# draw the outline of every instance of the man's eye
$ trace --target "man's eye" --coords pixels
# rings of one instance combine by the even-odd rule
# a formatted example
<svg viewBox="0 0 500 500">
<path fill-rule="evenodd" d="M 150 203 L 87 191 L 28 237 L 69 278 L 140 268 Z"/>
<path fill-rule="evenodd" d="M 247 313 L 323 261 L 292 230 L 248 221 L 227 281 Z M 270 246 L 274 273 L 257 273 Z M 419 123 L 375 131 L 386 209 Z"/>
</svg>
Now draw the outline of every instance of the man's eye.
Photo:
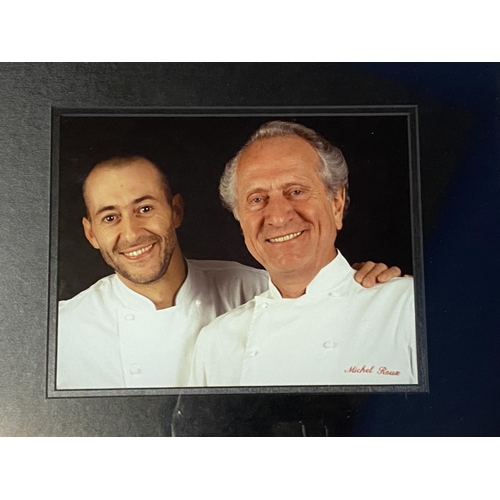
<svg viewBox="0 0 500 500">
<path fill-rule="evenodd" d="M 262 198 L 260 197 L 255 197 L 251 199 L 251 203 L 254 204 L 256 204 L 262 202 Z"/>
<path fill-rule="evenodd" d="M 147 213 L 151 211 L 152 209 L 152 207 L 150 206 L 143 206 L 145 207 L 141 207 L 139 210 L 140 213 Z"/>
<path fill-rule="evenodd" d="M 294 196 L 297 196 L 301 194 L 302 194 L 302 190 L 297 189 L 295 190 L 294 190 L 290 193 Z"/>
<path fill-rule="evenodd" d="M 108 215 L 103 218 L 104 223 L 105 222 L 112 222 L 116 220 L 116 216 L 114 215 Z"/>
</svg>

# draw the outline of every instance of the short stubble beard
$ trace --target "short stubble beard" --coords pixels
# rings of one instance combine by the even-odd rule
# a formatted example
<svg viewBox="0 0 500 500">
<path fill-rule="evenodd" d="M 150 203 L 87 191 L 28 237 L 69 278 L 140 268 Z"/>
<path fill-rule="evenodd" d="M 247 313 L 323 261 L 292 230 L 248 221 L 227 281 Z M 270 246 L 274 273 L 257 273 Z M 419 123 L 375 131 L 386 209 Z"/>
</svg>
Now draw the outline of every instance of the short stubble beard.
<svg viewBox="0 0 500 500">
<path fill-rule="evenodd" d="M 118 245 L 113 248 L 113 254 L 101 250 L 101 254 L 104 260 L 109 266 L 113 268 L 116 273 L 135 284 L 142 285 L 154 283 L 163 277 L 167 271 L 174 251 L 177 245 L 177 239 L 174 231 L 172 229 L 164 238 L 154 235 L 154 238 L 148 237 L 141 237 L 131 245 L 127 242 Z M 142 245 L 146 246 L 153 243 L 161 247 L 162 241 L 164 246 L 163 251 L 160 257 L 157 268 L 144 273 L 136 272 L 130 272 L 114 255 L 128 248 Z"/>
</svg>

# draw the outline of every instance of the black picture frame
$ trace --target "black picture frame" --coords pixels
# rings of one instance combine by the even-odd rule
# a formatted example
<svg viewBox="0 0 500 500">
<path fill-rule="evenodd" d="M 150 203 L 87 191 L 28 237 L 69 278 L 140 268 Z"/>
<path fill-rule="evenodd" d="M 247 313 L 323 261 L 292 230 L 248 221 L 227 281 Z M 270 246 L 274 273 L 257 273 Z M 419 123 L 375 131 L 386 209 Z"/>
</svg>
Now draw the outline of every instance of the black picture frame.
<svg viewBox="0 0 500 500">
<path fill-rule="evenodd" d="M 0 258 L 3 266 L 0 276 L 0 396 L 0 434 L 7 436 L 148 436 L 171 435 L 173 425 L 176 435 L 301 435 L 299 420 L 322 424 L 324 418 L 335 417 L 337 426 L 330 426 L 330 435 L 361 436 L 490 436 L 499 434 L 498 359 L 500 352 L 496 270 L 500 239 L 498 221 L 499 114 L 498 85 L 499 63 L 247 63 L 240 64 L 176 63 L 1 63 L 0 68 L 0 167 L 3 175 L 0 184 Z M 80 397 L 47 397 L 49 305 L 52 109 L 101 109 L 215 107 L 388 106 L 418 106 L 423 248 L 429 376 L 429 393 L 367 394 L 357 407 L 345 404 L 351 395 L 281 395 L 273 394 L 164 396 Z"/>
</svg>

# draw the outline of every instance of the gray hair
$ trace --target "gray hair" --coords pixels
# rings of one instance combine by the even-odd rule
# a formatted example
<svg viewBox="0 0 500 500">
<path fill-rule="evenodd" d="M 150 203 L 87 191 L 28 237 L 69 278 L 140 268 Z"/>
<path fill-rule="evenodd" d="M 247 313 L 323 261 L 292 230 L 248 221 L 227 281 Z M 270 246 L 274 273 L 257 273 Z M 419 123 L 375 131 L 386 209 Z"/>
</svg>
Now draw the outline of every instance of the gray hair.
<svg viewBox="0 0 500 500">
<path fill-rule="evenodd" d="M 344 214 L 349 203 L 349 197 L 347 193 L 348 183 L 348 168 L 342 152 L 313 130 L 297 123 L 281 121 L 271 121 L 260 126 L 247 142 L 226 165 L 219 186 L 220 197 L 225 208 L 232 212 L 234 216 L 238 221 L 236 190 L 236 172 L 239 161 L 246 148 L 256 141 L 269 138 L 279 137 L 296 136 L 303 139 L 312 146 L 319 156 L 318 173 L 327 190 L 329 198 L 332 199 L 342 188 L 346 188 L 346 197 L 344 209 Z"/>
</svg>

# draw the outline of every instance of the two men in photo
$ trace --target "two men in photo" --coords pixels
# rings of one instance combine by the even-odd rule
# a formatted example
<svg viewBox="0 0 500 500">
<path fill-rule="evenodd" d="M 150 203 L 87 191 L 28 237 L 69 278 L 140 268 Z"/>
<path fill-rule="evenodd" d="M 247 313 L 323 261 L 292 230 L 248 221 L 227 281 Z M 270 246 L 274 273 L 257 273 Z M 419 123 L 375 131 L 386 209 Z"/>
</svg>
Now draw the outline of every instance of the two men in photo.
<svg viewBox="0 0 500 500">
<path fill-rule="evenodd" d="M 303 136 L 314 132 L 301 126 L 283 123 L 279 126 L 287 130 L 284 134 L 256 139 L 233 161 L 233 178 L 226 182 L 238 197 L 238 202 L 225 200 L 239 217 L 248 249 L 270 274 L 232 262 L 186 260 L 181 253 L 176 233 L 183 219 L 183 202 L 180 194 L 173 194 L 164 173 L 144 156 L 115 157 L 96 164 L 85 180 L 83 191 L 87 212 L 83 220 L 85 236 L 115 271 L 72 299 L 60 302 L 58 324 L 57 389 L 180 387 L 192 385 L 295 385 L 343 383 L 415 383 L 415 372 L 401 359 L 414 359 L 414 328 L 411 288 L 412 280 L 402 279 L 374 287 L 370 296 L 357 292 L 364 289 L 355 280 L 353 272 L 333 244 L 343 216 L 347 170 L 345 166 L 345 181 L 328 187 L 321 171 L 322 157 Z M 245 318 L 241 329 L 240 309 L 223 317 L 223 328 L 208 328 L 201 338 L 193 367 L 191 363 L 199 332 L 216 318 L 248 302 L 254 305 L 267 290 L 277 298 L 299 300 L 310 296 L 308 288 L 317 278 L 322 282 L 318 287 L 332 289 L 343 302 L 335 307 L 339 317 L 322 319 L 325 306 L 321 300 L 301 308 L 290 308 L 303 322 L 295 325 L 295 340 L 278 339 L 264 357 L 261 348 L 252 350 Z M 317 377 L 310 368 L 317 360 L 307 349 L 310 332 L 321 331 L 322 350 L 331 356 L 323 361 L 324 377 Z M 377 273 L 381 282 L 400 274 L 399 269 L 368 265 L 357 277 L 370 287 Z M 284 216 L 275 196 L 278 192 L 299 202 L 304 195 L 304 187 L 310 190 L 305 217 L 288 202 Z M 250 356 L 254 362 L 253 371 L 261 375 L 242 378 L 241 352 L 231 360 L 232 341 L 243 347 L 243 358 Z M 277 325 L 262 318 L 259 335 L 272 337 Z M 351 375 L 347 380 L 330 378 L 331 364 Z M 340 357 L 358 350 L 363 345 L 367 358 Z M 273 215 L 262 217 L 261 202 L 278 211 Z M 341 265 L 341 270 L 321 276 L 328 264 Z M 307 260 L 303 273 L 292 268 L 303 259 Z M 385 318 L 393 321 L 384 333 L 379 331 Z M 222 371 L 213 379 L 208 374 L 215 365 Z M 272 365 L 283 377 L 267 376 Z M 283 169 L 291 177 L 283 182 L 279 178 Z M 403 335 L 399 328 L 400 322 L 410 326 Z M 398 286 L 406 301 L 396 300 Z M 247 180 L 255 183 L 247 194 Z M 363 372 L 369 372 L 370 378 L 358 378 Z M 297 176 L 312 185 L 297 183 Z M 221 352 L 214 351 L 219 344 L 224 346 Z M 385 366 L 385 376 L 376 372 Z M 357 318 L 358 323 L 349 322 L 346 318 Z M 211 339 L 215 330 L 221 334 Z M 283 323 L 279 316 L 272 321 Z"/>
</svg>

